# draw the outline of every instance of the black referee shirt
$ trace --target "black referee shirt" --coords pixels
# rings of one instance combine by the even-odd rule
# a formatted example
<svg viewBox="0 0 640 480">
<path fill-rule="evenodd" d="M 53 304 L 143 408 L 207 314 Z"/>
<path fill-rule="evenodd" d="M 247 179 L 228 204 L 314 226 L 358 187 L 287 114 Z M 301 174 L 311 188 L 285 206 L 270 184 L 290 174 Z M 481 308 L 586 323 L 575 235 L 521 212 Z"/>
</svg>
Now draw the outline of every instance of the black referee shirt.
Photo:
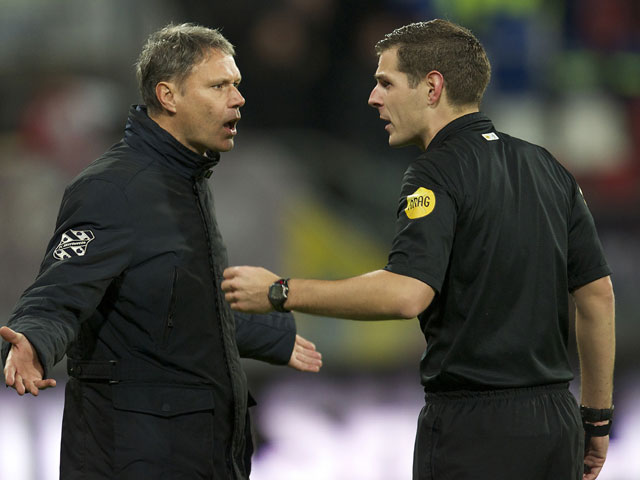
<svg viewBox="0 0 640 480">
<path fill-rule="evenodd" d="M 568 358 L 568 291 L 610 274 L 591 216 L 575 179 L 543 148 L 496 131 L 485 114 L 473 113 L 454 120 L 437 134 L 423 155 L 410 165 L 404 176 L 397 219 L 397 229 L 386 270 L 418 279 L 434 288 L 436 295 L 431 305 L 418 317 L 428 345 L 421 363 L 421 378 L 426 391 L 509 388 L 570 381 L 573 377 Z"/>
</svg>

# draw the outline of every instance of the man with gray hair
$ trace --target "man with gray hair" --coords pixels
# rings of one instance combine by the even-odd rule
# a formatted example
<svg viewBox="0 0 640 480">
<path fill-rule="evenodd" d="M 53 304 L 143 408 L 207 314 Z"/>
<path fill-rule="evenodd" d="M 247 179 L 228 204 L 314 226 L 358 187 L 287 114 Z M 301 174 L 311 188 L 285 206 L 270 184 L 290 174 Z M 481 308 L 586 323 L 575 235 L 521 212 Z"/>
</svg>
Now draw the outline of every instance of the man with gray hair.
<svg viewBox="0 0 640 480">
<path fill-rule="evenodd" d="M 246 379 L 240 363 L 240 354 L 306 371 L 318 371 L 322 362 L 312 343 L 296 335 L 291 315 L 233 315 L 219 287 L 227 263 L 226 252 L 216 221 L 208 180 L 222 153 L 232 149 L 244 100 L 238 89 L 241 77 L 234 60 L 234 47 L 216 30 L 190 24 L 168 26 L 150 36 L 140 56 L 136 71 L 144 104 L 131 107 L 123 139 L 79 174 L 65 191 L 55 230 L 35 283 L 24 292 L 6 326 L 0 329 L 6 383 L 21 395 L 56 386 L 48 372 L 66 353 L 68 375 L 63 422 L 60 471 L 62 479 L 138 479 L 142 478 L 245 479 L 249 477 L 251 448 Z"/>
</svg>

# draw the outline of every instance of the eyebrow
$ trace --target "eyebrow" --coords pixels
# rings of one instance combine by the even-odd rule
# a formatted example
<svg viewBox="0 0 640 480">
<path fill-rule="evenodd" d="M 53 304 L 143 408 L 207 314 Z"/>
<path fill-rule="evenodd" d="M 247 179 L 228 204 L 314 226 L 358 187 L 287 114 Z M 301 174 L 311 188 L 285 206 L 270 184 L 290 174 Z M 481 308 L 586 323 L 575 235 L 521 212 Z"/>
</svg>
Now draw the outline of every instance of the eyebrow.
<svg viewBox="0 0 640 480">
<path fill-rule="evenodd" d="M 242 80 L 242 76 L 237 76 L 239 77 L 232 77 L 234 78 L 226 77 L 219 77 L 212 79 L 211 78 L 211 83 L 237 83 L 239 84 Z"/>
</svg>

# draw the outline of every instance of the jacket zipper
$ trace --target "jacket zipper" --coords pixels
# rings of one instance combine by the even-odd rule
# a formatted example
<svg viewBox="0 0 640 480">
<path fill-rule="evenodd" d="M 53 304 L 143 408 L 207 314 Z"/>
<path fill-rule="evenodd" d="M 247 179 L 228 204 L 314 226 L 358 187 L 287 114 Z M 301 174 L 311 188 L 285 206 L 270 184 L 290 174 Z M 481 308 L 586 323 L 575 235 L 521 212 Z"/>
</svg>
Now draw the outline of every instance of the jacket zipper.
<svg viewBox="0 0 640 480">
<path fill-rule="evenodd" d="M 234 447 L 238 440 L 237 436 L 242 433 L 238 431 L 237 418 L 238 414 L 237 409 L 238 402 L 235 382 L 232 374 L 227 352 L 227 348 L 222 323 L 221 307 L 219 304 L 219 292 L 218 277 L 216 273 L 212 251 L 212 241 L 209 229 L 209 225 L 203 205 L 198 179 L 194 179 L 193 190 L 195 195 L 204 229 L 208 248 L 208 255 L 210 268 L 216 293 L 216 310 L 219 316 L 219 324 L 223 350 L 223 356 L 230 380 L 234 415 L 231 439 L 231 444 L 227 448 L 227 464 L 236 479 L 236 469 L 233 465 L 229 465 L 229 461 L 234 457 Z M 209 178 L 206 173 L 203 177 Z M 199 179 L 203 182 L 203 178 Z"/>
<path fill-rule="evenodd" d="M 170 337 L 174 327 L 174 323 L 176 299 L 177 268 L 174 269 L 171 287 L 171 294 L 169 307 L 167 319 L 163 335 L 162 343 L 162 347 L 166 349 Z"/>
</svg>

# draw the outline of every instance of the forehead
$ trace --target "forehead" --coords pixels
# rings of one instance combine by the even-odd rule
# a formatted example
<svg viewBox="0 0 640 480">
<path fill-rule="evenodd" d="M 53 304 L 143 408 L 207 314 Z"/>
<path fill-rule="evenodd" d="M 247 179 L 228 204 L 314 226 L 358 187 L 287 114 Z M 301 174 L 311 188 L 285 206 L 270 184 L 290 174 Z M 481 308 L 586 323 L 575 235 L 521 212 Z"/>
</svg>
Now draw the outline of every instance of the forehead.
<svg viewBox="0 0 640 480">
<path fill-rule="evenodd" d="M 194 66 L 189 75 L 191 78 L 230 79 L 237 80 L 240 76 L 240 72 L 236 64 L 233 56 L 224 53 L 218 50 L 211 50 L 203 59 L 200 63 Z"/>
<path fill-rule="evenodd" d="M 397 53 L 398 47 L 394 47 L 383 51 L 380 55 L 378 61 L 378 67 L 376 71 L 376 76 L 383 75 L 393 75 L 394 73 L 398 73 L 397 66 Z"/>
</svg>

